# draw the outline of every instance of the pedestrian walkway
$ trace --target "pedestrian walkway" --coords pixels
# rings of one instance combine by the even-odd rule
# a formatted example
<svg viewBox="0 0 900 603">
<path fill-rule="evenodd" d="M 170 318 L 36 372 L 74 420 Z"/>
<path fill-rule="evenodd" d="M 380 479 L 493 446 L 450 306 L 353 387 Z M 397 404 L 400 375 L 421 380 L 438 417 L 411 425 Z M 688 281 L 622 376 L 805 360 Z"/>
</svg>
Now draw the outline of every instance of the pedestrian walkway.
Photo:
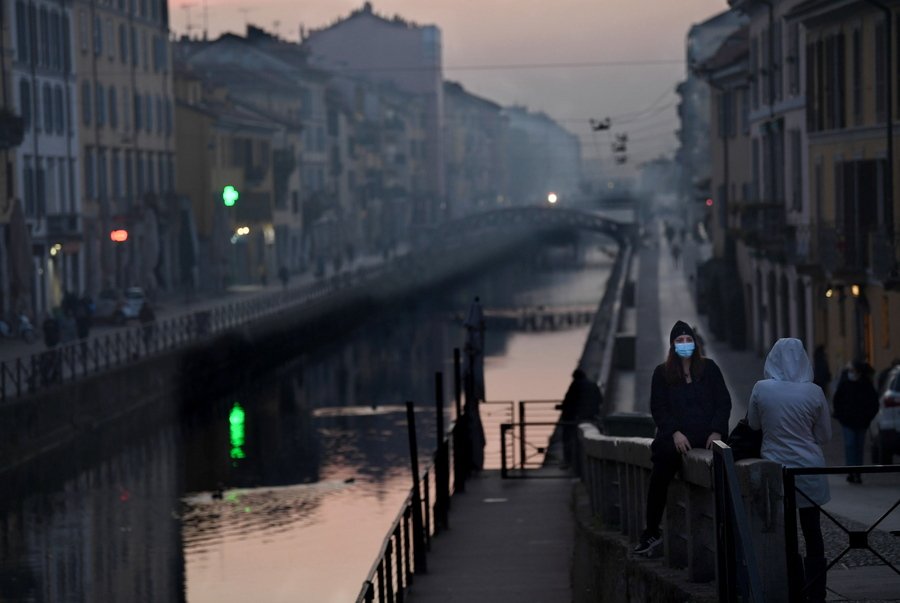
<svg viewBox="0 0 900 603">
<path fill-rule="evenodd" d="M 658 306 L 659 317 L 658 328 L 650 321 L 638 322 L 637 339 L 638 363 L 644 353 L 645 363 L 655 348 L 659 351 L 658 361 L 651 361 L 653 366 L 663 360 L 668 344 L 669 330 L 676 320 L 688 321 L 704 338 L 705 355 L 715 360 L 721 368 L 732 397 L 731 428 L 745 415 L 750 394 L 755 383 L 763 377 L 764 359 L 752 350 L 732 350 L 727 342 L 716 341 L 707 327 L 705 319 L 697 313 L 694 299 L 690 292 L 685 259 L 692 257 L 701 257 L 703 253 L 696 249 L 697 243 L 689 241 L 684 247 L 681 265 L 676 266 L 659 225 L 651 231 L 657 246 L 643 249 L 640 255 L 641 267 L 638 302 Z M 865 530 L 895 503 L 900 492 L 900 474 L 867 475 L 862 486 L 847 483 L 843 475 L 829 476 L 832 500 L 824 506 L 825 510 L 839 518 L 856 524 L 852 529 Z M 884 565 L 872 565 L 879 561 L 869 554 L 869 558 L 835 566 L 829 573 L 829 600 L 900 600 L 900 577 Z M 896 560 L 900 549 L 900 537 L 889 535 L 900 529 L 900 509 L 896 509 L 876 529 L 878 533 L 870 536 L 870 541 L 891 559 Z M 844 465 L 843 444 L 840 425 L 832 420 L 833 437 L 823 448 L 828 466 Z M 848 539 L 843 530 L 827 519 L 823 519 L 823 530 L 827 542 L 832 539 L 840 551 Z M 649 374 L 643 397 L 637 401 L 638 410 L 649 411 Z M 652 276 L 654 272 L 658 275 L 656 286 L 657 300 L 652 299 L 654 291 Z M 647 264 L 654 261 L 658 263 L 655 271 Z"/>
<path fill-rule="evenodd" d="M 536 478 L 502 480 L 499 471 L 485 471 L 466 482 L 466 492 L 453 495 L 449 529 L 433 539 L 428 557 L 428 574 L 415 576 L 408 600 L 412 603 L 504 603 L 508 602 L 557 603 L 572 600 L 570 577 L 574 544 L 574 517 L 571 509 L 572 483 L 569 478 L 542 479 L 537 476 L 544 470 L 535 470 Z"/>
</svg>

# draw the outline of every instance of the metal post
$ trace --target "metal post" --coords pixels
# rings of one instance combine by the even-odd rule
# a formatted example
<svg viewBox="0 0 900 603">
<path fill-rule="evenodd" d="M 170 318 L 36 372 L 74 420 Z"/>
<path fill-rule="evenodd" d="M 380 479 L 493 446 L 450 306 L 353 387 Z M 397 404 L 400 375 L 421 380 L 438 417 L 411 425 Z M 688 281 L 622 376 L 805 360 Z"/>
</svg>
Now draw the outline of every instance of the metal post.
<svg viewBox="0 0 900 603">
<path fill-rule="evenodd" d="M 783 471 L 784 511 L 785 541 L 789 600 L 794 601 L 799 600 L 803 587 L 803 583 L 797 531 L 797 511 L 796 500 L 795 477 L 791 470 L 785 467 Z"/>
<path fill-rule="evenodd" d="M 510 426 L 507 424 L 501 424 L 501 478 L 506 480 L 507 476 L 507 464 L 506 441 L 506 433 Z"/>
<path fill-rule="evenodd" d="M 393 540 L 389 538 L 387 544 L 385 554 L 385 572 L 384 570 L 385 579 L 386 601 L 391 602 L 395 602 L 393 583 L 393 567 L 392 563 L 393 549 Z"/>
<path fill-rule="evenodd" d="M 456 409 L 456 417 L 458 422 L 462 414 L 462 405 L 461 398 L 462 394 L 461 373 L 461 360 L 459 348 L 454 348 L 454 385 Z"/>
<path fill-rule="evenodd" d="M 397 543 L 397 560 L 396 571 L 397 587 L 396 600 L 401 603 L 404 599 L 404 575 L 403 558 L 404 554 L 403 549 L 403 540 L 401 535 L 400 524 L 395 527 L 394 534 L 394 538 Z"/>
<path fill-rule="evenodd" d="M 413 540 L 415 568 L 415 573 L 427 573 L 427 565 L 423 526 L 418 460 L 414 407 L 413 402 L 407 401 L 406 406 L 413 486 L 412 516 L 413 522 Z"/>
<path fill-rule="evenodd" d="M 524 401 L 519 401 L 519 450 L 520 468 L 525 471 L 526 453 L 525 439 L 526 431 L 525 423 L 526 419 L 526 407 Z"/>
<path fill-rule="evenodd" d="M 435 462 L 435 534 L 439 528 L 446 529 L 448 522 L 449 492 L 449 467 L 448 450 L 444 422 L 444 395 L 443 372 L 435 372 L 435 394 L 436 416 L 437 450 Z"/>
</svg>

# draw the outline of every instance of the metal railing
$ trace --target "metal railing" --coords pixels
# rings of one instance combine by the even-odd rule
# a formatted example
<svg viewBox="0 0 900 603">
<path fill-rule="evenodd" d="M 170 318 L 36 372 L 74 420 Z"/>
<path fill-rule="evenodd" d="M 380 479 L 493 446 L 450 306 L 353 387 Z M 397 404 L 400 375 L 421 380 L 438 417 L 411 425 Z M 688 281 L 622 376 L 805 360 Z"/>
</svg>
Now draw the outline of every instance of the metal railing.
<svg viewBox="0 0 900 603">
<path fill-rule="evenodd" d="M 869 537 L 872 531 L 900 505 L 900 495 L 890 508 L 886 511 L 865 530 L 854 530 L 847 527 L 843 521 L 827 511 L 807 496 L 796 484 L 796 476 L 811 475 L 838 475 L 850 473 L 861 474 L 869 474 L 900 473 L 900 466 L 869 465 L 865 466 L 821 467 L 815 468 L 783 468 L 784 506 L 784 529 L 788 584 L 791 601 L 804 600 L 806 592 L 817 576 L 804 576 L 803 564 L 800 559 L 799 549 L 797 517 L 797 493 L 812 504 L 848 536 L 848 542 L 845 548 L 826 564 L 823 570 L 826 574 L 837 562 L 853 549 L 866 549 L 896 573 L 900 575 L 900 568 L 894 565 L 879 552 L 872 547 Z"/>
<path fill-rule="evenodd" d="M 313 303 L 336 291 L 360 284 L 377 277 L 382 267 L 373 267 L 332 277 L 323 282 L 296 289 L 282 291 L 148 323 L 69 343 L 13 359 L 0 361 L 0 402 L 28 395 L 53 386 L 74 381 L 162 352 L 174 349 L 209 337 L 273 314 Z"/>
<path fill-rule="evenodd" d="M 738 600 L 738 594 L 743 601 L 764 602 L 762 584 L 754 553 L 751 533 L 736 472 L 731 448 L 719 439 L 712 444 L 713 458 L 713 489 L 715 496 L 715 520 L 717 540 L 720 548 L 717 557 L 717 568 L 719 601 L 725 602 Z"/>
</svg>

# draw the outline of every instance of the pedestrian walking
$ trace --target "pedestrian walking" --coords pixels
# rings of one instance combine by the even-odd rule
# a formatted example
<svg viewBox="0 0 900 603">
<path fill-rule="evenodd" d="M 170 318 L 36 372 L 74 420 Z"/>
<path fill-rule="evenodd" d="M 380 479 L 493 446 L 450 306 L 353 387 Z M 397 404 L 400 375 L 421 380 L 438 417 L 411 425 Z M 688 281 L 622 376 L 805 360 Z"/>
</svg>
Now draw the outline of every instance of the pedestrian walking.
<svg viewBox="0 0 900 603">
<path fill-rule="evenodd" d="M 821 387 L 827 398 L 829 385 L 832 378 L 826 352 L 824 345 L 820 344 L 815 347 L 813 354 L 813 383 Z"/>
<path fill-rule="evenodd" d="M 681 247 L 676 243 L 671 246 L 671 250 L 673 261 L 673 265 L 678 268 L 679 265 L 679 260 L 681 253 Z"/>
<path fill-rule="evenodd" d="M 586 373 L 579 368 L 572 372 L 572 381 L 564 397 L 561 407 L 561 414 L 564 456 L 565 464 L 570 467 L 574 466 L 578 424 L 582 422 L 596 422 L 599 417 L 600 408 L 603 402 L 603 396 L 597 383 L 588 377 Z"/>
<path fill-rule="evenodd" d="M 142 326 L 143 335 L 145 346 L 145 351 L 149 351 L 155 329 L 155 324 L 156 316 L 149 302 L 145 301 L 142 306 L 138 317 Z"/>
<path fill-rule="evenodd" d="M 872 382 L 872 368 L 867 362 L 858 359 L 848 365 L 843 372 L 836 388 L 833 399 L 834 418 L 841 424 L 845 451 L 845 465 L 850 466 L 862 465 L 866 432 L 871 421 L 877 413 L 879 408 L 878 395 Z M 848 483 L 862 484 L 861 474 L 851 471 L 847 476 Z"/>
<path fill-rule="evenodd" d="M 720 368 L 713 360 L 703 357 L 696 345 L 692 328 L 684 321 L 677 321 L 670 332 L 668 353 L 665 362 L 656 367 L 652 376 L 650 407 L 657 431 L 651 446 L 652 468 L 647 496 L 646 525 L 634 553 L 652 557 L 663 542 L 659 527 L 665 507 L 669 484 L 682 464 L 682 456 L 693 448 L 710 448 L 714 440 L 720 440 L 727 431 L 731 407 L 731 399 Z"/>
<path fill-rule="evenodd" d="M 283 286 L 283 289 L 286 289 L 289 281 L 289 273 L 287 268 L 283 265 L 279 268 L 278 275 L 280 280 Z"/>
<path fill-rule="evenodd" d="M 794 338 L 782 338 L 775 343 L 767 356 L 764 367 L 764 379 L 755 384 L 750 396 L 747 419 L 750 428 L 762 430 L 761 456 L 790 468 L 803 467 L 824 467 L 825 463 L 822 445 L 831 439 L 831 427 L 827 401 L 821 388 L 813 382 L 814 374 L 812 365 L 801 341 Z M 826 561 L 820 523 L 819 506 L 831 499 L 826 475 L 801 475 L 796 477 L 797 507 L 806 550 L 803 564 L 806 578 L 806 600 L 817 603 L 825 600 L 826 576 Z"/>
</svg>

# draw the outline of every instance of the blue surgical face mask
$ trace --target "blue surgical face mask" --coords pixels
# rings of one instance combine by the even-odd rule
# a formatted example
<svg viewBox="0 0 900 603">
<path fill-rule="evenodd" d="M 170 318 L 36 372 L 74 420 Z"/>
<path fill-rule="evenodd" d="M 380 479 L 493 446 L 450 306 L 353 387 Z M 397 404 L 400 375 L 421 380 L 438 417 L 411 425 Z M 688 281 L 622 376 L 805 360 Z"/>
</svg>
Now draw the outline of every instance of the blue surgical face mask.
<svg viewBox="0 0 900 603">
<path fill-rule="evenodd" d="M 687 343 L 675 343 L 674 348 L 677 355 L 683 358 L 691 357 L 695 349 L 695 345 L 692 341 Z"/>
</svg>

